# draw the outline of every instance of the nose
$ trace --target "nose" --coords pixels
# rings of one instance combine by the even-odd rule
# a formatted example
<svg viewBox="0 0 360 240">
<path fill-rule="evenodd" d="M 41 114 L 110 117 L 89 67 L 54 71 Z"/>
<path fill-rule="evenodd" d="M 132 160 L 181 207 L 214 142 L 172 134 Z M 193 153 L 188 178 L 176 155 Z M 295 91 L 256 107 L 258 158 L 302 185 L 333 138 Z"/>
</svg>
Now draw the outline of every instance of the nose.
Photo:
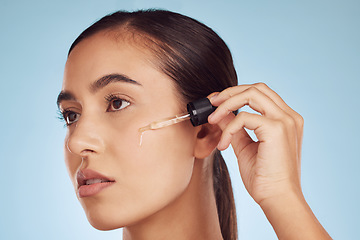
<svg viewBox="0 0 360 240">
<path fill-rule="evenodd" d="M 76 154 L 83 157 L 89 154 L 102 153 L 104 149 L 105 145 L 104 143 L 104 139 L 102 135 L 105 131 L 101 130 L 102 124 L 98 121 L 94 117 L 85 119 L 85 116 L 81 116 L 81 117 L 75 124 L 74 128 L 69 130 L 68 134 L 68 138 L 66 142 L 67 148 L 71 153 Z"/>
</svg>

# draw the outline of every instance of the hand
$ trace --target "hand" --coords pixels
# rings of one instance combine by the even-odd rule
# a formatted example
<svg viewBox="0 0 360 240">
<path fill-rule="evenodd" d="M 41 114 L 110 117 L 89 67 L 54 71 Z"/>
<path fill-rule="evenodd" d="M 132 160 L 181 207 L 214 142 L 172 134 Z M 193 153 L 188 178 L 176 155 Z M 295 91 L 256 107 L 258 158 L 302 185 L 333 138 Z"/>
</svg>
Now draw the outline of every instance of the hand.
<svg viewBox="0 0 360 240">
<path fill-rule="evenodd" d="M 289 193 L 294 193 L 302 195 L 300 180 L 300 171 L 301 147 L 303 131 L 303 118 L 293 110 L 272 90 L 266 85 L 262 83 L 248 85 L 242 85 L 229 88 L 215 95 L 209 97 L 212 104 L 218 107 L 216 111 L 210 115 L 208 120 L 210 124 L 218 124 L 223 132 L 218 147 L 219 150 L 225 150 L 231 143 L 237 158 L 240 172 L 242 179 L 247 190 L 256 202 L 261 206 L 265 200 L 277 199 L 282 197 Z M 246 105 L 247 105 L 260 114 L 241 112 L 236 116 L 231 112 L 237 110 Z M 254 131 L 258 141 L 254 142 L 244 128 Z"/>
</svg>

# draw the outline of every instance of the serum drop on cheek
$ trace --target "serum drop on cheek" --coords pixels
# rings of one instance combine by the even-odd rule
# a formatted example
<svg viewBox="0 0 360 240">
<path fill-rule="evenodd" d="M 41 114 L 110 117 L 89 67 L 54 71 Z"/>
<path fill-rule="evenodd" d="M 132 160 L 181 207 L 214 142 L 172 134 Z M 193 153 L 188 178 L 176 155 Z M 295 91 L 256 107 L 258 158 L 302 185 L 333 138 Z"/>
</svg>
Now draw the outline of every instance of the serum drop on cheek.
<svg viewBox="0 0 360 240">
<path fill-rule="evenodd" d="M 142 146 L 143 135 L 145 131 L 158 129 L 173 125 L 184 121 L 190 119 L 193 126 L 198 126 L 208 122 L 208 116 L 217 109 L 213 106 L 212 106 L 208 98 L 204 98 L 188 103 L 187 106 L 187 110 L 188 112 L 180 114 L 164 119 L 157 121 L 152 122 L 148 125 L 139 129 L 140 135 L 140 141 L 139 146 Z"/>
</svg>

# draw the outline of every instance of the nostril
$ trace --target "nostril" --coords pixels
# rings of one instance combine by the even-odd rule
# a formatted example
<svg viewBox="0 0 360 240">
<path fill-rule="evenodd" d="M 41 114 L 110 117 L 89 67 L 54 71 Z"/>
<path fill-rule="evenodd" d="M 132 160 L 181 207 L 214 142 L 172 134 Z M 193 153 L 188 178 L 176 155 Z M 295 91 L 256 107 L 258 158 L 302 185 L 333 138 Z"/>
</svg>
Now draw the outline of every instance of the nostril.
<svg viewBox="0 0 360 240">
<path fill-rule="evenodd" d="M 103 152 L 104 148 L 104 144 L 103 137 L 100 133 L 102 133 L 101 129 L 99 129 L 99 125 L 94 126 L 94 121 L 84 121 L 85 117 L 80 125 L 79 123 L 78 126 L 70 132 L 68 134 L 66 142 L 66 146 L 68 151 L 79 156 L 82 156 L 90 154 Z"/>
<path fill-rule="evenodd" d="M 94 150 L 89 149 L 85 149 L 81 151 L 80 154 L 82 157 L 82 158 L 86 158 L 87 156 L 88 155 L 95 152 Z"/>
</svg>

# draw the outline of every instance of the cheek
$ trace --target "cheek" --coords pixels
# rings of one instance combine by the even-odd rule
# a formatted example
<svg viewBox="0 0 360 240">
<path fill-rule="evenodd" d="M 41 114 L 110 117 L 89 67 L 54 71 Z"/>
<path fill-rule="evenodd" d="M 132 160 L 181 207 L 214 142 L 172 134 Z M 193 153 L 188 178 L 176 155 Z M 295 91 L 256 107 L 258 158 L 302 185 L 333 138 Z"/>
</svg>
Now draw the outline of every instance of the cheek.
<svg viewBox="0 0 360 240">
<path fill-rule="evenodd" d="M 112 137 L 112 139 L 117 139 L 113 144 L 113 151 L 115 155 L 113 159 L 123 168 L 121 177 L 131 178 L 132 182 L 136 180 L 140 180 L 146 178 L 151 181 L 163 182 L 175 180 L 182 176 L 191 174 L 193 159 L 193 145 L 191 136 L 191 132 L 187 131 L 188 126 L 185 124 L 180 124 L 156 130 L 144 131 L 142 138 L 142 144 L 140 145 L 141 134 L 138 130 L 138 124 L 133 127 L 129 126 L 125 129 L 121 130 L 117 135 Z"/>
<path fill-rule="evenodd" d="M 192 171 L 193 160 L 191 139 L 182 126 L 173 126 L 156 130 L 145 131 L 143 136 L 142 145 L 137 152 L 137 155 L 139 159 L 144 166 L 142 170 L 147 173 L 156 181 L 163 184 L 170 183 L 174 183 L 177 181 L 182 181 L 177 183 L 179 185 L 184 180 L 188 180 L 191 175 Z"/>
<path fill-rule="evenodd" d="M 121 199 L 128 203 L 123 202 L 127 209 L 131 209 L 139 214 L 144 215 L 157 211 L 173 200 L 185 190 L 191 179 L 194 161 L 193 153 L 194 143 L 194 139 L 192 135 L 193 129 L 190 123 L 182 123 L 157 130 L 152 130 L 144 132 L 141 146 L 139 146 L 140 134 L 138 131 L 139 125 L 130 126 L 118 132 L 112 138 L 117 139 L 116 144 L 112 144 L 113 160 L 113 169 L 118 169 L 116 174 L 118 186 L 117 196 L 113 199 Z"/>
</svg>

